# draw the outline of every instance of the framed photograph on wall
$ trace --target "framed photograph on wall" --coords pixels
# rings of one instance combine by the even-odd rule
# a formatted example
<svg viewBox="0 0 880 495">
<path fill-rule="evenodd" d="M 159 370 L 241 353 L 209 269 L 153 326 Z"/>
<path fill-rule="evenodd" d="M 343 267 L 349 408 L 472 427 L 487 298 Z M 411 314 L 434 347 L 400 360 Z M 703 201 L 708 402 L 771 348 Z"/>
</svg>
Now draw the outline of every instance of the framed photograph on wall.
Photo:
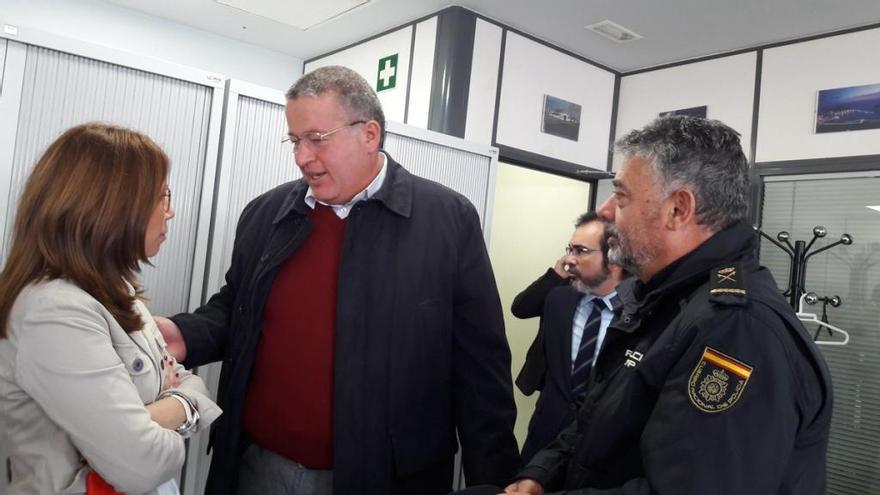
<svg viewBox="0 0 880 495">
<path fill-rule="evenodd" d="M 544 98 L 541 131 L 545 133 L 572 140 L 578 142 L 581 112 L 582 107 L 578 104 L 545 94 Z"/>
<path fill-rule="evenodd" d="M 823 133 L 880 128 L 880 84 L 867 85 L 819 90 L 816 119 L 816 133 Z"/>
<path fill-rule="evenodd" d="M 700 106 L 687 108 L 663 112 L 658 115 L 662 117 L 673 115 L 685 115 L 695 117 L 706 118 L 707 114 L 707 105 Z"/>
</svg>

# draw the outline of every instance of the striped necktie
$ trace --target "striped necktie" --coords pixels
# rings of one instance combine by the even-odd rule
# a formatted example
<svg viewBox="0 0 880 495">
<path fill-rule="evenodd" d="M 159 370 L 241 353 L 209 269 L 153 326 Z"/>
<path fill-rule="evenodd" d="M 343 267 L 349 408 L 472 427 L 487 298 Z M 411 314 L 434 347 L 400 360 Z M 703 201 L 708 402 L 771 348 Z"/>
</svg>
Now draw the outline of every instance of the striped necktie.
<svg viewBox="0 0 880 495">
<path fill-rule="evenodd" d="M 597 342 L 602 319 L 602 311 L 608 307 L 603 299 L 597 297 L 593 299 L 593 308 L 585 324 L 577 356 L 572 368 L 571 384 L 572 388 L 572 394 L 576 399 L 580 399 L 587 391 L 590 373 L 594 359 Z"/>
</svg>

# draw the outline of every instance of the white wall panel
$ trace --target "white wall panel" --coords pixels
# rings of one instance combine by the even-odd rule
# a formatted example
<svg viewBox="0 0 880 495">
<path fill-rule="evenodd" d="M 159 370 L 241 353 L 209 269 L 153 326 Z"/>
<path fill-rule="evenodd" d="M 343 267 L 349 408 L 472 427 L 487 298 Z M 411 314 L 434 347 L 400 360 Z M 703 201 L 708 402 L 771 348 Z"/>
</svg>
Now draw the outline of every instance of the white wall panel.
<svg viewBox="0 0 880 495">
<path fill-rule="evenodd" d="M 767 49 L 764 53 L 756 157 L 758 162 L 808 159 L 871 154 L 880 154 L 880 129 L 816 134 L 815 129 L 818 90 L 880 83 L 880 66 L 877 62 L 877 48 L 880 44 L 880 28 Z"/>
<path fill-rule="evenodd" d="M 169 155 L 172 165 L 169 184 L 173 192 L 173 205 L 177 215 L 170 223 L 169 238 L 159 255 L 153 259 L 154 267 L 145 266 L 142 275 L 151 309 L 160 315 L 186 309 L 190 288 L 204 170 L 208 144 L 208 130 L 213 88 L 29 45 L 24 75 L 10 189 L 6 205 L 7 223 L 4 235 L 4 259 L 19 196 L 36 161 L 47 145 L 66 129 L 80 123 L 97 120 L 132 128 L 150 135 Z"/>
<path fill-rule="evenodd" d="M 614 74 L 567 55 L 559 51 L 508 31 L 506 39 L 496 142 L 530 152 L 602 170 L 606 169 L 614 86 Z M 543 103 L 546 94 L 581 105 L 582 109 L 578 142 L 541 132 Z"/>
<path fill-rule="evenodd" d="M 706 105 L 708 118 L 720 120 L 741 133 L 744 152 L 749 156 L 751 136 L 756 62 L 757 56 L 755 52 L 742 54 L 622 77 L 620 88 L 616 136 L 621 137 L 630 131 L 642 127 L 658 117 L 661 112 Z"/>
<path fill-rule="evenodd" d="M 476 22 L 470 83 L 465 134 L 465 139 L 475 142 L 491 144 L 493 126 L 501 48 L 502 28 L 478 18 Z"/>
<path fill-rule="evenodd" d="M 437 17 L 433 17 L 416 25 L 416 34 L 413 52 L 413 63 L 410 87 L 409 104 L 407 119 L 407 124 L 427 129 L 433 74 L 433 69 L 437 32 Z"/>
<path fill-rule="evenodd" d="M 375 91 L 379 70 L 378 61 L 383 58 L 394 54 L 398 54 L 398 62 L 395 87 L 378 93 L 387 120 L 400 122 L 404 120 L 409 63 L 411 48 L 413 26 L 407 26 L 401 29 L 307 63 L 304 67 L 304 73 L 309 72 L 319 67 L 330 65 L 342 65 L 356 71 L 368 81 Z"/>
</svg>

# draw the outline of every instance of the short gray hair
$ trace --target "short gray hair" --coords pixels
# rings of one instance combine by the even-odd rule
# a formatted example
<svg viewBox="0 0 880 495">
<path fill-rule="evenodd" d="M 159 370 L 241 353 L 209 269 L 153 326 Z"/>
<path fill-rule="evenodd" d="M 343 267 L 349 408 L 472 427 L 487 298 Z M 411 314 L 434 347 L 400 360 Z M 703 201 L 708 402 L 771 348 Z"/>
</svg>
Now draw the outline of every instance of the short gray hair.
<svg viewBox="0 0 880 495">
<path fill-rule="evenodd" d="M 329 92 L 335 92 L 341 104 L 351 119 L 367 121 L 374 120 L 379 123 L 381 130 L 380 146 L 384 143 L 385 131 L 385 117 L 378 97 L 368 82 L 355 71 L 341 66 L 326 66 L 314 70 L 304 75 L 292 85 L 286 93 L 286 99 L 291 100 L 306 96 L 317 97 Z"/>
<path fill-rule="evenodd" d="M 738 132 L 719 121 L 678 115 L 658 118 L 643 129 L 634 130 L 616 142 L 617 149 L 625 155 L 643 158 L 650 162 L 657 178 L 661 180 L 665 194 L 676 188 L 686 187 L 694 193 L 696 200 L 696 221 L 716 233 L 748 216 L 749 173 L 747 160 L 742 150 Z"/>
</svg>

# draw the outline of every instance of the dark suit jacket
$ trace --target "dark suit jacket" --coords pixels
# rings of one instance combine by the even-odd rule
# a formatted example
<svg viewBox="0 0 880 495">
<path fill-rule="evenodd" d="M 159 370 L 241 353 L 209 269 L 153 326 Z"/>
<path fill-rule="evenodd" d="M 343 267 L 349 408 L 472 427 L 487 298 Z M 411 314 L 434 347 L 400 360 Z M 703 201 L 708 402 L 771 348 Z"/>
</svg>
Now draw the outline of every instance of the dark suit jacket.
<svg viewBox="0 0 880 495">
<path fill-rule="evenodd" d="M 538 451 L 547 446 L 556 436 L 563 429 L 575 419 L 577 410 L 577 403 L 571 392 L 571 352 L 572 324 L 578 303 L 584 295 L 568 285 L 552 288 L 546 296 L 539 332 L 543 337 L 542 354 L 546 359 L 543 387 L 534 413 L 529 424 L 528 435 L 522 450 L 523 458 L 526 462 Z"/>
<path fill-rule="evenodd" d="M 516 318 L 525 319 L 543 315 L 545 300 L 550 291 L 555 288 L 568 286 L 568 281 L 557 274 L 552 267 L 514 298 L 511 308 L 512 313 Z M 534 391 L 543 389 L 546 370 L 544 346 L 544 332 L 540 325 L 538 332 L 528 351 L 524 365 L 516 379 L 516 385 L 527 396 L 531 395 Z"/>
<path fill-rule="evenodd" d="M 348 216 L 338 286 L 335 343 L 333 492 L 346 495 L 445 494 L 451 489 L 454 453 L 460 440 L 465 478 L 471 484 L 506 484 L 521 464 L 512 430 L 516 415 L 510 372 L 510 354 L 505 335 L 501 307 L 476 210 L 466 198 L 440 185 L 411 175 L 389 157 L 384 185 L 371 199 L 357 203 Z M 223 495 L 235 492 L 240 458 L 245 442 L 242 429 L 244 403 L 261 334 L 263 309 L 280 265 L 300 246 L 312 228 L 304 198 L 308 185 L 299 180 L 275 188 L 251 202 L 241 214 L 226 285 L 195 313 L 174 316 L 188 347 L 187 366 L 223 360 L 218 399 L 224 412 L 212 430 L 213 459 L 206 494 Z"/>
</svg>

